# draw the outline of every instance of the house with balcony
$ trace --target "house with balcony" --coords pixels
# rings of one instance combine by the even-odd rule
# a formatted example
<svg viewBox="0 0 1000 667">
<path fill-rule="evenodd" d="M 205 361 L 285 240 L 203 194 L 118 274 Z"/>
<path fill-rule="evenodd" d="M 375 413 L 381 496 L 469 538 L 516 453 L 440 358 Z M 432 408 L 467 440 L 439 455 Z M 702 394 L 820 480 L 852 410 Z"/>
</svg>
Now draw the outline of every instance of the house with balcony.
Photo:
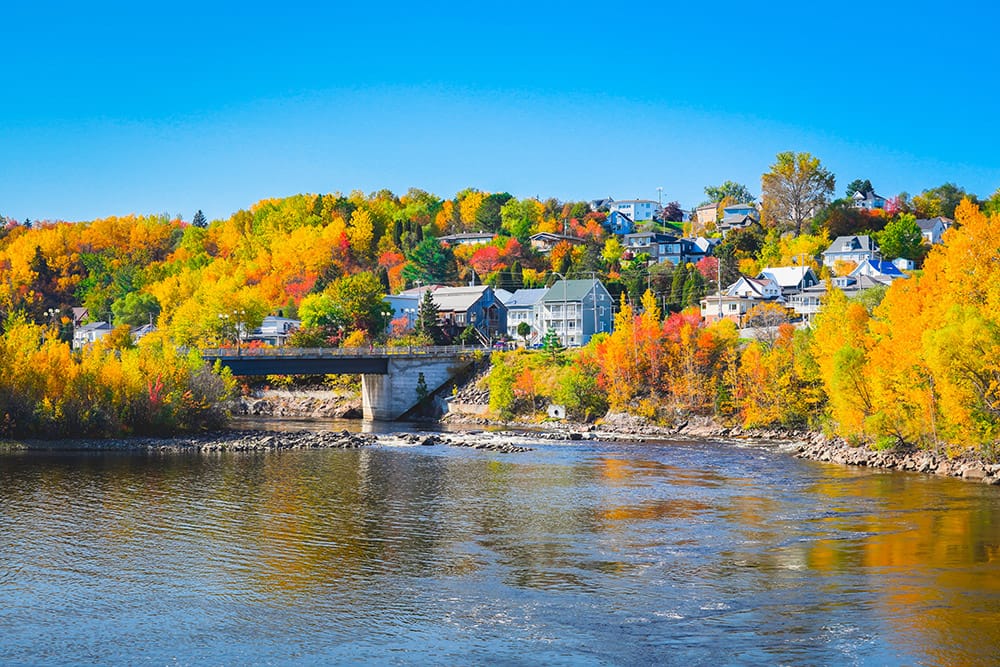
<svg viewBox="0 0 1000 667">
<path fill-rule="evenodd" d="M 553 284 L 537 301 L 535 307 L 542 336 L 550 329 L 556 332 L 563 346 L 572 347 L 585 345 L 595 333 L 611 332 L 613 323 L 613 300 L 604 285 L 598 279 L 586 279 L 582 280 L 560 280 Z"/>
<path fill-rule="evenodd" d="M 769 278 L 779 286 L 783 296 L 787 297 L 808 288 L 816 285 L 819 281 L 818 277 L 810 266 L 765 267 L 756 278 Z"/>
<path fill-rule="evenodd" d="M 527 324 L 532 328 L 527 338 L 527 344 L 531 345 L 540 342 L 545 333 L 540 324 L 541 313 L 535 306 L 548 290 L 544 287 L 536 289 L 518 289 L 511 296 L 503 301 L 507 308 L 507 335 L 513 340 L 523 343 L 524 339 L 518 332 L 518 327 L 522 322 Z"/>
<path fill-rule="evenodd" d="M 507 332 L 507 308 L 496 296 L 492 287 L 485 285 L 452 287 L 433 285 L 414 288 L 403 293 L 408 297 L 413 296 L 413 322 L 416 321 L 420 301 L 423 297 L 423 292 L 430 290 L 432 299 L 438 310 L 438 324 L 446 336 L 456 338 L 470 325 L 476 330 L 483 341 L 492 340 Z M 403 306 L 408 300 L 397 299 L 396 303 Z"/>
</svg>

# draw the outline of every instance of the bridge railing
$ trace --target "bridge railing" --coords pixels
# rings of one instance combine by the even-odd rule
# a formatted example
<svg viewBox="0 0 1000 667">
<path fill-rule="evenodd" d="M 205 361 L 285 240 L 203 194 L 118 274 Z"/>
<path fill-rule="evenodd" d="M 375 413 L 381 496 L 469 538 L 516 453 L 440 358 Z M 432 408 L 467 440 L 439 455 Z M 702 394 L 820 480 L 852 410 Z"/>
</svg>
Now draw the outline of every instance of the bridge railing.
<svg viewBox="0 0 1000 667">
<path fill-rule="evenodd" d="M 284 347 L 262 348 L 258 347 L 246 348 L 209 348 L 200 350 L 203 358 L 233 358 L 237 357 L 256 358 L 327 358 L 360 357 L 366 358 L 400 356 L 454 356 L 479 352 L 489 352 L 488 348 L 481 346 L 450 345 L 452 346 L 378 346 L 343 348 L 296 348 Z"/>
</svg>

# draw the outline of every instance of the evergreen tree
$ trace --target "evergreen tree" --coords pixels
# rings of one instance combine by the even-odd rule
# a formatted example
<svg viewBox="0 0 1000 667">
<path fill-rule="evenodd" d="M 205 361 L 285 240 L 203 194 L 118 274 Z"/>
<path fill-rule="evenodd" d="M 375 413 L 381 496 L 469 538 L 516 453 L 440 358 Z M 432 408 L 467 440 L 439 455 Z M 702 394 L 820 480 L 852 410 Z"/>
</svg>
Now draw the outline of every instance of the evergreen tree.
<svg viewBox="0 0 1000 667">
<path fill-rule="evenodd" d="M 683 307 L 683 295 L 684 289 L 688 276 L 688 271 L 687 264 L 682 264 L 674 269 L 671 285 L 670 294 L 668 302 L 672 310 L 681 310 Z"/>
<path fill-rule="evenodd" d="M 203 212 L 199 209 L 194 215 L 192 222 L 192 226 L 199 228 L 206 228 L 208 223 Z"/>
<path fill-rule="evenodd" d="M 417 333 L 425 336 L 436 344 L 443 344 L 443 333 L 438 323 L 438 308 L 432 297 L 431 290 L 428 289 L 423 292 L 423 296 L 419 305 L 418 316 L 415 327 Z"/>
</svg>

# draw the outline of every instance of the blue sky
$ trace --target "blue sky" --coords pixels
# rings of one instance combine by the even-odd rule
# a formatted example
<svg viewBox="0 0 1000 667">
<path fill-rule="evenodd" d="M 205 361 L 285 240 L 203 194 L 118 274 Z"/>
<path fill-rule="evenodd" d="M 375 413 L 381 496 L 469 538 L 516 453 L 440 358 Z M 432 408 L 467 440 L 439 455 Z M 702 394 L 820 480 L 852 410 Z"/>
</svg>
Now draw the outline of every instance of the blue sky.
<svg viewBox="0 0 1000 667">
<path fill-rule="evenodd" d="M 0 215 L 23 218 L 84 220 L 111 215 L 168 212 L 189 220 L 197 209 L 219 219 L 262 198 L 308 192 L 421 188 L 447 198 L 464 187 L 567 200 L 658 196 L 692 207 L 702 200 L 704 186 L 734 179 L 759 192 L 760 177 L 781 150 L 809 151 L 838 176 L 838 193 L 854 178 L 869 178 L 881 194 L 914 193 L 950 180 L 983 197 L 1000 187 L 1000 105 L 997 98 L 1000 58 L 992 33 L 1000 12 L 986 3 L 874 3 L 848 8 L 822 3 L 631 3 L 625 7 L 579 3 L 508 2 L 491 8 L 449 3 L 425 9 L 409 3 L 159 3 L 21 3 L 3 10 L 4 64 L 0 69 Z"/>
</svg>

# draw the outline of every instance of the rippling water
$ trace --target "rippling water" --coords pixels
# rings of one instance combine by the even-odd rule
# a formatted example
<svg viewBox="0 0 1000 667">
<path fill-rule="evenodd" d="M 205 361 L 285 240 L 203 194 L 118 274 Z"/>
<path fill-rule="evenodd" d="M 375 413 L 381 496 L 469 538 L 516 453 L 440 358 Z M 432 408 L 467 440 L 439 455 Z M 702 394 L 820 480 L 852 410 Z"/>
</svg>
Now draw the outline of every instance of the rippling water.
<svg viewBox="0 0 1000 667">
<path fill-rule="evenodd" d="M 460 664 L 994 664 L 1000 652 L 1000 496 L 996 488 L 954 480 L 803 462 L 773 452 L 716 443 L 636 444 L 541 444 L 531 453 L 507 455 L 447 447 L 379 447 L 370 449 L 207 455 L 28 452 L 0 454 L 0 664 L 287 664 L 291 663 Z"/>
</svg>

